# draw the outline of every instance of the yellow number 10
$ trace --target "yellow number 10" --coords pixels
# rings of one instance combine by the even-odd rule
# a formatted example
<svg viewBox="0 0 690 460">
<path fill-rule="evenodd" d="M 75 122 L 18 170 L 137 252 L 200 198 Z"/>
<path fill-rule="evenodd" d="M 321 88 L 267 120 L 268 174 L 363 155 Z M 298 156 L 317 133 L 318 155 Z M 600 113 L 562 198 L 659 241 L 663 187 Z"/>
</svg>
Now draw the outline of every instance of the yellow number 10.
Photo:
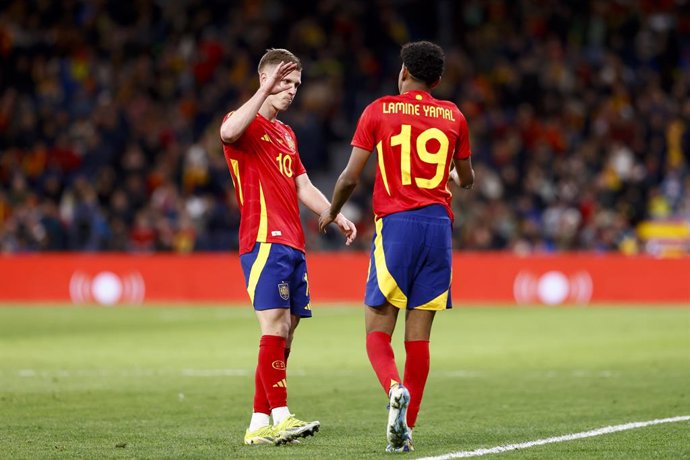
<svg viewBox="0 0 690 460">
<path fill-rule="evenodd" d="M 416 151 L 418 156 L 423 162 L 436 165 L 436 171 L 433 177 L 429 179 L 415 177 L 415 182 L 418 188 L 432 189 L 437 187 L 443 180 L 444 174 L 447 169 L 447 157 L 449 142 L 448 138 L 442 130 L 435 128 L 430 128 L 420 133 L 416 140 Z M 400 133 L 391 137 L 391 146 L 401 146 L 401 177 L 403 185 L 410 185 L 412 180 L 411 173 L 411 125 L 403 124 Z M 429 152 L 426 146 L 428 142 L 434 138 L 439 144 L 439 149 L 435 152 Z"/>
<path fill-rule="evenodd" d="M 292 162 L 292 158 L 286 154 L 281 153 L 274 159 L 277 161 L 280 173 L 288 177 L 293 177 Z"/>
</svg>

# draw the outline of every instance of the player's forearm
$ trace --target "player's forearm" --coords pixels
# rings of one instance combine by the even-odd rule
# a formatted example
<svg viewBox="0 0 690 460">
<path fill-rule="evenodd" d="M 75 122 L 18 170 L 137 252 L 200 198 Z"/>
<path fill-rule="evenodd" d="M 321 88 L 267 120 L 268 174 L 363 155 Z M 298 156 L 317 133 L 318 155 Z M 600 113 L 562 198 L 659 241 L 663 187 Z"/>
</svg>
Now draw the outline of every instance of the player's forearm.
<svg viewBox="0 0 690 460">
<path fill-rule="evenodd" d="M 319 215 L 331 205 L 323 193 L 316 188 L 313 184 L 309 183 L 300 190 L 298 192 L 298 197 L 303 204 L 309 209 L 316 214 Z"/>
<path fill-rule="evenodd" d="M 264 102 L 268 96 L 267 92 L 263 89 L 259 88 L 256 93 L 229 117 L 225 121 L 221 126 L 220 135 L 223 142 L 232 143 L 236 141 L 244 132 L 255 117 Z"/>
<path fill-rule="evenodd" d="M 334 189 L 332 201 L 330 207 L 330 213 L 331 217 L 335 218 L 341 210 L 347 200 L 348 200 L 357 184 L 357 180 L 350 177 L 343 172 L 337 181 Z"/>
<path fill-rule="evenodd" d="M 331 205 L 323 193 L 314 186 L 306 173 L 300 175 L 295 179 L 298 199 L 309 209 L 316 214 L 319 215 Z"/>
</svg>

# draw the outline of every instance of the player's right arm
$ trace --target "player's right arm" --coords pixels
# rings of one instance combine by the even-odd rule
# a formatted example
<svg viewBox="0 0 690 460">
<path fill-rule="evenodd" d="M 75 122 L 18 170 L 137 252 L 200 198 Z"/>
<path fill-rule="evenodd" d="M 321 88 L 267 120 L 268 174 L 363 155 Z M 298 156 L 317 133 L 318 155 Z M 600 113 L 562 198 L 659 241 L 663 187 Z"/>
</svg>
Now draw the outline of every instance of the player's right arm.
<svg viewBox="0 0 690 460">
<path fill-rule="evenodd" d="M 336 217 L 345 203 L 349 198 L 359 181 L 360 176 L 373 149 L 374 141 L 372 133 L 375 122 L 372 121 L 373 106 L 377 103 L 375 102 L 368 106 L 360 117 L 352 143 L 353 147 L 348 163 L 336 182 L 330 207 L 324 210 L 321 215 L 319 221 L 319 228 L 321 232 L 324 232 L 327 225 L 334 221 Z"/>
<path fill-rule="evenodd" d="M 259 110 L 268 96 L 286 90 L 289 84 L 284 79 L 289 73 L 296 69 L 297 65 L 294 63 L 286 63 L 282 62 L 273 68 L 268 67 L 269 72 L 260 74 L 260 86 L 256 93 L 238 109 L 225 119 L 220 128 L 220 134 L 221 140 L 225 143 L 231 144 L 238 140 L 256 116 Z"/>
<path fill-rule="evenodd" d="M 334 188 L 333 196 L 330 207 L 325 209 L 322 213 L 319 220 L 319 227 L 321 232 L 325 231 L 326 226 L 335 220 L 346 201 L 348 200 L 359 181 L 360 175 L 366 164 L 371 152 L 355 146 L 352 151 L 348 164 L 339 177 Z"/>
</svg>

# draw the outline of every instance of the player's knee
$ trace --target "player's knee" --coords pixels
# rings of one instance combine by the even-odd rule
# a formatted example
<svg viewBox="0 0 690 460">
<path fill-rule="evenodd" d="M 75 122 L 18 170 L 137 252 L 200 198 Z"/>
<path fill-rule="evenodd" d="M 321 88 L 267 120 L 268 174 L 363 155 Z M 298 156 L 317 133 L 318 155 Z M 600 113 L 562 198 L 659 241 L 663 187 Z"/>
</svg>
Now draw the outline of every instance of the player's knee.
<svg viewBox="0 0 690 460">
<path fill-rule="evenodd" d="M 289 321 L 287 321 L 277 325 L 281 333 L 281 336 L 285 337 L 286 339 L 289 338 L 292 333 L 291 325 Z"/>
<path fill-rule="evenodd" d="M 406 330 L 405 337 L 404 341 L 430 341 L 430 332 L 428 333 L 424 333 L 416 332 L 408 333 Z"/>
<path fill-rule="evenodd" d="M 267 315 L 260 319 L 262 334 L 279 336 L 287 339 L 291 332 L 291 323 L 289 315 Z"/>
</svg>

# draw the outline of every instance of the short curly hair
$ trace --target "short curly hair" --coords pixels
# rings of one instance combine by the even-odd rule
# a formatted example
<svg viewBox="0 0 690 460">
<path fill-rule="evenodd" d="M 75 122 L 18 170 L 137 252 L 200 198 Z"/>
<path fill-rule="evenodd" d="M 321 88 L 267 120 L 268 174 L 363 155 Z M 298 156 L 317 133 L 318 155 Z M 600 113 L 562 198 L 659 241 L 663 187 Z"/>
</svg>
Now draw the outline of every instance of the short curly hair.
<svg viewBox="0 0 690 460">
<path fill-rule="evenodd" d="M 428 85 L 432 84 L 441 78 L 444 70 L 445 56 L 441 47 L 429 41 L 418 41 L 408 43 L 402 46 L 400 55 L 405 66 L 413 78 L 422 81 Z"/>
<path fill-rule="evenodd" d="M 277 65 L 281 62 L 290 63 L 295 63 L 297 66 L 296 70 L 301 71 L 302 69 L 302 64 L 299 58 L 298 58 L 291 52 L 285 49 L 280 49 L 272 48 L 267 50 L 261 59 L 258 66 L 258 71 L 261 72 L 266 67 L 270 65 Z"/>
</svg>

